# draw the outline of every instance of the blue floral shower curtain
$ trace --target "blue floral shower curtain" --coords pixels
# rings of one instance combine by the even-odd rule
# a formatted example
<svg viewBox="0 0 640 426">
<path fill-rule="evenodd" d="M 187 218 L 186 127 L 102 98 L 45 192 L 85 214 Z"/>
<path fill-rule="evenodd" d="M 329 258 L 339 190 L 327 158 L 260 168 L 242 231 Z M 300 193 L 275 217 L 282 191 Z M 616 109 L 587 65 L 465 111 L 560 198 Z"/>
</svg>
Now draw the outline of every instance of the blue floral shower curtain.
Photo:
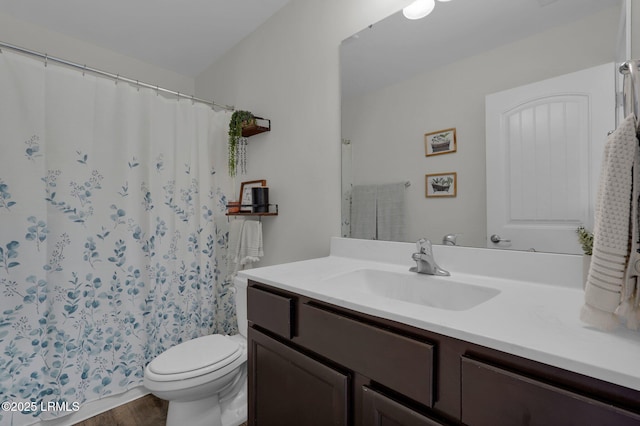
<svg viewBox="0 0 640 426">
<path fill-rule="evenodd" d="M 214 332 L 233 333 L 237 327 L 223 268 L 227 238 L 223 191 L 216 185 L 214 145 L 223 142 L 228 115 L 191 102 L 166 99 L 156 93 L 60 67 L 7 52 L 0 53 L 0 400 L 5 404 L 0 412 L 0 425 L 23 425 L 73 412 L 83 403 L 142 385 L 144 366 L 158 354 L 179 342 Z"/>
</svg>

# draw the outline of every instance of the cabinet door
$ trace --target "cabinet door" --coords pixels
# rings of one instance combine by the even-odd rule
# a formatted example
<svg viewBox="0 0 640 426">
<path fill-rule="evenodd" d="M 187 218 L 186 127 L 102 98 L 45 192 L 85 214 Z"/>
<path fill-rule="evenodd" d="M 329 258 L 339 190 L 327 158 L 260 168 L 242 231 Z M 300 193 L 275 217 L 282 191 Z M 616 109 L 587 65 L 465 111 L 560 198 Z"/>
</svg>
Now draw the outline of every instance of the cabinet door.
<svg viewBox="0 0 640 426">
<path fill-rule="evenodd" d="M 349 377 L 255 330 L 249 328 L 249 424 L 253 426 L 315 426 L 347 425 L 348 417 L 348 393 Z"/>
<path fill-rule="evenodd" d="M 364 386 L 362 389 L 363 417 L 363 426 L 442 426 L 443 424 L 427 417 L 398 402 L 383 395 L 368 387 Z"/>
<path fill-rule="evenodd" d="M 640 424 L 640 415 L 625 410 L 603 402 L 503 369 L 468 358 L 462 358 L 462 420 L 464 424 L 472 426 L 529 425 L 598 426 L 636 426 Z"/>
</svg>

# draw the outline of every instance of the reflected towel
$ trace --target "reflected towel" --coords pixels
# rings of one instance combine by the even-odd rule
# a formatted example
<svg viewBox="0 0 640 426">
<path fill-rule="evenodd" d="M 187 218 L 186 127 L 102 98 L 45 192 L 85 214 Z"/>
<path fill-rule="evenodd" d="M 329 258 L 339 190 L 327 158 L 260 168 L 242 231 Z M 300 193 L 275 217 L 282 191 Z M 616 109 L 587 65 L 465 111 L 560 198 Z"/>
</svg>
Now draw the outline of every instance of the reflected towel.
<svg viewBox="0 0 640 426">
<path fill-rule="evenodd" d="M 385 241 L 405 241 L 405 190 L 406 186 L 404 182 L 400 183 L 381 185 L 377 186 L 377 239 Z"/>
<path fill-rule="evenodd" d="M 377 189 L 375 185 L 358 185 L 353 187 L 352 191 L 351 206 L 351 238 L 368 239 L 372 240 L 376 238 L 376 218 L 377 214 L 376 209 L 376 199 Z"/>
<path fill-rule="evenodd" d="M 617 327 L 621 320 L 625 320 L 630 328 L 637 328 L 637 296 L 634 297 L 638 272 L 636 266 L 640 257 L 638 253 L 638 196 L 640 192 L 640 149 L 636 134 L 636 121 L 634 116 L 630 114 L 621 124 L 616 131 L 609 136 L 604 152 L 595 213 L 593 256 L 585 288 L 585 303 L 579 317 L 584 321 L 603 330 L 611 330 Z"/>
</svg>

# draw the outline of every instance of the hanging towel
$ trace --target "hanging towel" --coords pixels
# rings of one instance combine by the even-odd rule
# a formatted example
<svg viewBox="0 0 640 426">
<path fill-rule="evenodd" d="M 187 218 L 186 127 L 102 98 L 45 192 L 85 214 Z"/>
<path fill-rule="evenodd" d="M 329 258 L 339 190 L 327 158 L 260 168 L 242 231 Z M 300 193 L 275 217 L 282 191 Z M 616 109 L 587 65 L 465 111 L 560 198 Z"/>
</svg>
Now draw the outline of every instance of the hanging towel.
<svg viewBox="0 0 640 426">
<path fill-rule="evenodd" d="M 638 241 L 638 195 L 640 191 L 640 149 L 636 134 L 636 117 L 630 114 L 608 139 L 604 151 L 599 187 L 596 201 L 593 254 L 585 291 L 585 302 L 580 316 L 583 321 L 604 330 L 611 330 L 617 327 L 621 320 L 626 320 L 629 327 L 637 327 L 637 265 L 640 261 Z"/>
<path fill-rule="evenodd" d="M 260 221 L 252 220 L 246 220 L 242 226 L 236 260 L 240 266 L 243 266 L 244 268 L 251 267 L 251 264 L 259 261 L 262 256 L 264 256 L 263 250 L 262 233 L 262 224 Z"/>
<path fill-rule="evenodd" d="M 399 183 L 380 185 L 377 188 L 377 239 L 387 241 L 405 241 L 405 214 L 405 183 Z"/>
<path fill-rule="evenodd" d="M 377 217 L 376 205 L 377 189 L 375 185 L 358 185 L 353 187 L 352 191 L 351 208 L 351 237 L 362 239 L 376 239 L 376 215 Z"/>
<path fill-rule="evenodd" d="M 240 266 L 237 258 L 240 238 L 245 220 L 243 219 L 236 219 L 231 222 L 229 230 L 228 242 L 227 257 L 226 261 L 227 269 L 227 279 L 230 283 L 234 278 L 238 271 Z"/>
</svg>

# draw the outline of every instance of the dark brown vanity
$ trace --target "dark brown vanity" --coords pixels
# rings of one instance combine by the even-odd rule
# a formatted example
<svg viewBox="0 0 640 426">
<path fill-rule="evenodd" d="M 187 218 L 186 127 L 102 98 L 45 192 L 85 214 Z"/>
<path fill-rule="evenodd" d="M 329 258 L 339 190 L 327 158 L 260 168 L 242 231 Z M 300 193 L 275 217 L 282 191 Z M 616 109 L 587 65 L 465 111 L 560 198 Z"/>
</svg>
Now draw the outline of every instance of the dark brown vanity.
<svg viewBox="0 0 640 426">
<path fill-rule="evenodd" d="M 248 296 L 249 342 L 249 426 L 406 425 L 554 425 L 605 425 L 609 426 L 640 425 L 640 391 L 631 389 L 464 341 L 392 321 L 357 312 L 249 280 Z"/>
</svg>

